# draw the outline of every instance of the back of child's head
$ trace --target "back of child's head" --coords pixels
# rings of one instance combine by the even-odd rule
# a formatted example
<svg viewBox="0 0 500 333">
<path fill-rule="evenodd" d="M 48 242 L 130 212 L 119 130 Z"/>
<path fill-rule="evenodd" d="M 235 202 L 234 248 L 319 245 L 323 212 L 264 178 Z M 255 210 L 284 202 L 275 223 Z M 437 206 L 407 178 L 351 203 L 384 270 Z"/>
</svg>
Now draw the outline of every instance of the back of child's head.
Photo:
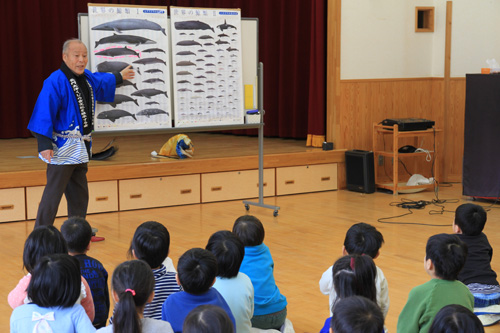
<svg viewBox="0 0 500 333">
<path fill-rule="evenodd" d="M 160 267 L 162 263 L 168 255 L 170 243 L 170 236 L 166 227 L 159 222 L 149 221 L 141 224 L 136 230 L 129 249 L 129 255 L 132 255 L 132 250 L 137 259 L 143 260 L 149 264 L 152 269 Z"/>
<path fill-rule="evenodd" d="M 430 237 L 426 246 L 426 259 L 430 259 L 434 265 L 436 277 L 446 280 L 456 280 L 460 271 L 464 265 L 468 253 L 467 245 L 455 235 L 445 234 L 438 234 Z"/>
<path fill-rule="evenodd" d="M 113 318 L 113 332 L 128 333 L 138 333 L 142 332 L 140 318 L 136 308 L 143 308 L 148 301 L 154 290 L 155 282 L 152 270 L 147 263 L 141 260 L 132 260 L 124 262 L 117 266 L 112 275 L 112 288 L 119 301 L 115 304 L 115 308 Z"/>
<path fill-rule="evenodd" d="M 65 221 L 61 227 L 61 232 L 65 240 L 66 240 L 69 252 L 74 253 L 80 254 L 85 252 L 91 240 L 92 234 L 92 229 L 90 225 L 84 218 L 80 217 L 71 217 Z"/>
<path fill-rule="evenodd" d="M 262 244 L 264 240 L 265 234 L 264 228 L 260 220 L 254 216 L 250 215 L 244 215 L 235 220 L 232 232 L 237 235 L 239 239 L 243 242 L 244 246 L 256 246 Z"/>
<path fill-rule="evenodd" d="M 472 236 L 476 236 L 480 234 L 483 230 L 487 219 L 487 214 L 483 207 L 475 204 L 469 203 L 460 205 L 455 212 L 455 223 L 461 230 L 464 235 Z"/>
<path fill-rule="evenodd" d="M 478 317 L 468 309 L 461 305 L 456 304 L 452 304 L 444 307 L 437 313 L 428 332 L 431 333 L 465 333 L 469 332 L 480 333 L 484 332 L 484 328 Z"/>
<path fill-rule="evenodd" d="M 376 228 L 369 224 L 365 223 L 358 223 L 351 226 L 347 232 L 344 242 L 344 246 L 348 254 L 356 254 L 361 255 L 366 254 L 373 258 L 376 257 L 384 241 L 383 236 Z"/>
<path fill-rule="evenodd" d="M 26 239 L 23 252 L 23 265 L 27 271 L 31 273 L 39 259 L 44 256 L 49 254 L 62 253 L 68 254 L 67 244 L 59 230 L 53 226 L 41 226 L 34 229 Z"/>
<path fill-rule="evenodd" d="M 357 332 L 368 333 L 384 333 L 384 317 L 382 312 L 378 305 L 374 301 L 362 296 L 352 296 L 340 300 L 335 304 L 331 321 L 330 326 L 335 333 L 353 333 Z"/>
<path fill-rule="evenodd" d="M 198 295 L 207 292 L 213 284 L 217 275 L 217 262 L 215 256 L 210 251 L 199 248 L 194 248 L 185 252 L 179 259 L 177 268 L 179 281 L 185 291 L 191 294 Z"/>
<path fill-rule="evenodd" d="M 184 321 L 183 328 L 183 333 L 234 333 L 234 328 L 233 324 L 227 313 L 221 307 L 214 305 L 200 305 L 189 312 Z"/>
<path fill-rule="evenodd" d="M 376 287 L 375 282 L 376 274 L 376 267 L 371 257 L 366 255 L 358 255 L 354 254 L 341 257 L 334 263 L 332 270 L 334 288 L 337 294 L 337 299 L 341 299 L 353 296 L 363 296 L 375 302 L 376 302 Z"/>
<path fill-rule="evenodd" d="M 79 297 L 81 292 L 81 276 L 79 263 L 77 259 L 67 254 L 59 253 L 55 254 L 49 254 L 40 258 L 31 273 L 31 278 L 27 290 L 27 295 L 31 302 L 36 304 L 41 307 L 60 307 L 64 308 L 71 307 L 75 304 Z"/>
<path fill-rule="evenodd" d="M 244 245 L 238 237 L 230 231 L 225 230 L 223 231 L 219 231 L 213 234 L 209 239 L 206 249 L 214 254 L 216 258 L 218 267 L 218 276 L 226 278 L 231 278 L 237 276 L 245 253 Z"/>
</svg>

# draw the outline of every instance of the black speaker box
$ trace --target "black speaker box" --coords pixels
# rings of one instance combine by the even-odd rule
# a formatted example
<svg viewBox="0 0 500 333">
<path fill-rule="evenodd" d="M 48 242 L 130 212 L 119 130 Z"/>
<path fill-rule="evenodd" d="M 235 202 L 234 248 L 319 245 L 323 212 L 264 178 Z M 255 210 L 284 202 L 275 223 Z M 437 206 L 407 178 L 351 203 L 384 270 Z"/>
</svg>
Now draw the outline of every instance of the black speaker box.
<svg viewBox="0 0 500 333">
<path fill-rule="evenodd" d="M 361 150 L 350 150 L 345 153 L 346 176 L 347 190 L 365 193 L 375 193 L 374 157 L 373 152 Z"/>
</svg>

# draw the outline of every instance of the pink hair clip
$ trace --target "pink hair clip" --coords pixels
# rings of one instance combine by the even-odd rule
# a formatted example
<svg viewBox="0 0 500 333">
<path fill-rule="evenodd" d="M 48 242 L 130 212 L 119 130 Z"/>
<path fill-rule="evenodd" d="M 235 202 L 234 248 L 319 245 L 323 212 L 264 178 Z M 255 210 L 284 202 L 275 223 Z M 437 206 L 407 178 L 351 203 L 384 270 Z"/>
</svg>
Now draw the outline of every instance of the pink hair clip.
<svg viewBox="0 0 500 333">
<path fill-rule="evenodd" d="M 351 257 L 350 264 L 351 269 L 354 271 L 355 267 L 355 258 L 353 257 Z"/>
<path fill-rule="evenodd" d="M 134 297 L 136 294 L 135 290 L 131 289 L 126 289 L 125 292 L 130 292 Z"/>
</svg>

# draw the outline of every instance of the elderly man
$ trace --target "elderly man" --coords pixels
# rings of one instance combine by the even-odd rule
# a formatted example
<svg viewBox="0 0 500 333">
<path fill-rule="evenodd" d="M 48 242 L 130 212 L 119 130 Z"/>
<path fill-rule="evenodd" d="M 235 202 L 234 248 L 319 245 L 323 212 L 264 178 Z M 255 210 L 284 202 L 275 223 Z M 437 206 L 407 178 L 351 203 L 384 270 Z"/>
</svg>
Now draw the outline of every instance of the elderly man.
<svg viewBox="0 0 500 333">
<path fill-rule="evenodd" d="M 28 128 L 38 140 L 39 157 L 47 163 L 47 183 L 38 210 L 35 227 L 53 224 L 62 195 L 65 194 L 68 206 L 68 216 L 86 217 L 89 195 L 86 175 L 88 162 L 91 155 L 91 133 L 93 129 L 93 121 L 95 100 L 109 102 L 114 100 L 116 85 L 127 79 L 132 79 L 135 74 L 130 65 L 119 73 L 93 73 L 85 69 L 88 61 L 86 46 L 79 39 L 70 39 L 63 44 L 63 62 L 59 70 L 52 73 L 45 81 L 41 92 L 36 103 Z"/>
</svg>

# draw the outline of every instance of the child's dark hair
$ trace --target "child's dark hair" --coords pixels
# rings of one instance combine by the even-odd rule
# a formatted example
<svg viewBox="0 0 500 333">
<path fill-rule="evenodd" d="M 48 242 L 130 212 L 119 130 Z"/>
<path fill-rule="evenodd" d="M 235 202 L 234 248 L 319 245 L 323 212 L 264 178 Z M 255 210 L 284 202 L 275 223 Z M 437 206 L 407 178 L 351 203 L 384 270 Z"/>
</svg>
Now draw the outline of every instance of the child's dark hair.
<svg viewBox="0 0 500 333">
<path fill-rule="evenodd" d="M 89 223 L 83 218 L 74 216 L 66 220 L 61 227 L 61 232 L 65 240 L 66 240 L 69 252 L 80 254 L 85 253 L 86 250 L 91 240 L 92 234 L 92 229 Z"/>
<path fill-rule="evenodd" d="M 244 257 L 245 251 L 244 246 L 240 239 L 230 231 L 224 230 L 223 231 L 219 231 L 213 234 L 209 239 L 206 249 L 215 255 L 217 261 L 218 271 L 218 276 L 226 278 L 231 278 L 237 276 Z"/>
<path fill-rule="evenodd" d="M 371 257 L 366 255 L 363 256 L 354 254 L 341 257 L 334 263 L 332 270 L 334 288 L 337 294 L 337 300 L 353 296 L 363 296 L 375 302 L 376 302 L 376 287 L 375 282 L 376 274 L 376 267 Z"/>
<path fill-rule="evenodd" d="M 170 243 L 170 236 L 166 227 L 160 223 L 155 221 L 149 221 L 141 224 L 136 230 L 129 249 L 129 256 L 132 257 L 132 250 L 133 250 L 137 259 L 143 260 L 149 264 L 152 269 L 160 267 L 162 263 L 168 255 Z"/>
<path fill-rule="evenodd" d="M 330 326 L 335 333 L 349 333 L 353 332 L 374 333 L 384 333 L 384 317 L 380 308 L 374 301 L 362 296 L 352 296 L 340 300 L 335 304 L 331 321 Z"/>
<path fill-rule="evenodd" d="M 429 333 L 456 333 L 467 332 L 484 333 L 484 328 L 478 317 L 472 312 L 464 306 L 456 304 L 452 304 L 443 307 L 436 315 L 429 330 Z"/>
<path fill-rule="evenodd" d="M 118 333 L 142 333 L 141 322 L 137 309 L 145 306 L 149 298 L 154 290 L 155 282 L 152 270 L 148 264 L 141 260 L 132 260 L 124 262 L 117 266 L 112 275 L 112 285 L 113 291 L 117 294 L 119 301 L 116 303 L 113 318 L 113 332 Z"/>
<path fill-rule="evenodd" d="M 233 227 L 232 232 L 237 235 L 239 239 L 243 242 L 244 246 L 256 246 L 262 244 L 264 240 L 265 234 L 264 228 L 260 220 L 254 216 L 250 215 L 244 215 L 235 220 Z"/>
<path fill-rule="evenodd" d="M 183 333 L 231 333 L 235 332 L 233 324 L 227 313 L 221 307 L 214 305 L 210 305 L 201 305 L 191 310 L 184 320 L 183 329 Z"/>
<path fill-rule="evenodd" d="M 41 226 L 34 229 L 26 239 L 23 252 L 23 265 L 26 270 L 31 273 L 35 265 L 41 257 L 49 254 L 62 253 L 67 254 L 68 252 L 67 244 L 59 230 L 53 226 Z"/>
<path fill-rule="evenodd" d="M 351 226 L 347 232 L 344 242 L 344 246 L 348 254 L 356 254 L 360 255 L 364 254 L 368 255 L 373 258 L 376 257 L 381 247 L 384 242 L 383 236 L 376 228 L 369 224 L 365 223 L 358 223 Z"/>
<path fill-rule="evenodd" d="M 468 250 L 467 245 L 455 235 L 445 234 L 444 233 L 431 236 L 428 241 L 426 247 L 426 259 L 430 259 L 434 265 L 436 277 L 446 280 L 456 280 L 460 271 L 463 267 L 467 256 Z"/>
<path fill-rule="evenodd" d="M 49 254 L 40 258 L 31 273 L 31 279 L 27 288 L 27 295 L 31 302 L 36 304 L 41 307 L 60 307 L 65 308 L 72 307 L 78 299 L 81 293 L 81 279 L 80 266 L 77 259 L 67 254 L 58 253 L 56 254 Z"/>
<path fill-rule="evenodd" d="M 206 292 L 212 286 L 217 275 L 217 262 L 215 256 L 209 251 L 199 248 L 194 248 L 185 252 L 179 259 L 177 268 L 179 281 L 185 291 L 192 294 L 198 295 Z"/>
<path fill-rule="evenodd" d="M 487 219 L 487 214 L 483 207 L 475 204 L 469 203 L 460 205 L 455 212 L 455 223 L 461 230 L 464 235 L 472 236 L 476 236 L 480 234 L 483 230 Z"/>
</svg>

